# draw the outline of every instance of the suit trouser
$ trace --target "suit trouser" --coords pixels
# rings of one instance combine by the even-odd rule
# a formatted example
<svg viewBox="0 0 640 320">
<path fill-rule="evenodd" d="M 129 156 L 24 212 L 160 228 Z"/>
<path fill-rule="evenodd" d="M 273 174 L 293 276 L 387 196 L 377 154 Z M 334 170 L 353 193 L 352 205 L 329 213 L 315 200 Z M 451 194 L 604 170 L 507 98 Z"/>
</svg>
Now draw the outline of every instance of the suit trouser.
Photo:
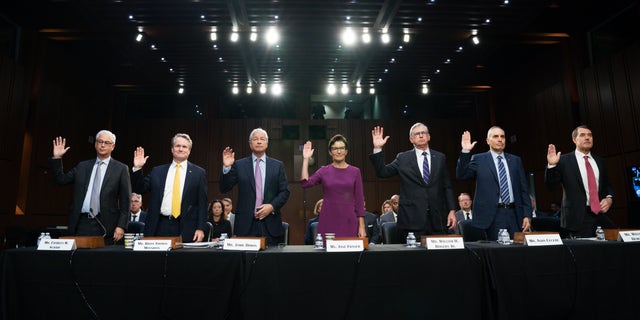
<svg viewBox="0 0 640 320">
<path fill-rule="evenodd" d="M 615 228 L 615 224 L 613 222 L 605 213 L 601 213 L 597 215 L 592 212 L 588 205 L 585 210 L 582 224 L 579 226 L 579 230 L 569 230 L 570 237 L 578 237 L 583 238 L 594 237 L 597 226 L 600 226 L 604 228 Z"/>
</svg>

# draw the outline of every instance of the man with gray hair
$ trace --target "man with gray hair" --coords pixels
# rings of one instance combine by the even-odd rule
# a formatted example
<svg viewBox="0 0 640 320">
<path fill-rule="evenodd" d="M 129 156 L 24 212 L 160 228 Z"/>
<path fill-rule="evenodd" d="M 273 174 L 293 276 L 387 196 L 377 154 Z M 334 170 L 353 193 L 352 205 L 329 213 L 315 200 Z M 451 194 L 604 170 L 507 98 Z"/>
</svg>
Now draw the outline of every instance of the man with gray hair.
<svg viewBox="0 0 640 320">
<path fill-rule="evenodd" d="M 224 193 L 229 192 L 237 183 L 238 187 L 238 195 L 233 233 L 237 236 L 252 236 L 265 237 L 268 245 L 276 245 L 285 241 L 280 209 L 285 205 L 290 193 L 283 163 L 273 158 L 265 156 L 269 141 L 267 132 L 259 127 L 250 133 L 248 142 L 252 155 L 235 161 L 235 154 L 229 146 L 223 150 L 223 167 L 220 180 L 220 191 Z"/>
<path fill-rule="evenodd" d="M 101 130 L 96 134 L 94 145 L 97 154 L 96 158 L 80 162 L 77 166 L 65 173 L 62 158 L 70 148 L 66 146 L 66 139 L 60 136 L 53 139 L 53 154 L 50 163 L 54 183 L 58 185 L 74 184 L 73 199 L 70 207 L 68 229 L 70 235 L 91 236 L 104 236 L 106 245 L 121 240 L 127 226 L 131 189 L 129 172 L 126 165 L 112 158 L 111 154 L 115 147 L 116 135 L 107 130 Z"/>
<path fill-rule="evenodd" d="M 411 127 L 409 133 L 409 140 L 413 145 L 413 149 L 399 153 L 390 164 L 385 164 L 382 149 L 390 136 L 384 136 L 384 128 L 377 126 L 372 130 L 373 152 L 369 157 L 379 178 L 399 176 L 400 180 L 400 188 L 399 205 L 397 213 L 397 226 L 401 239 L 405 238 L 409 232 L 413 232 L 417 239 L 424 235 L 439 234 L 445 234 L 456 227 L 455 208 L 455 200 L 444 154 L 429 147 L 430 135 L 427 125 L 418 122 Z"/>
<path fill-rule="evenodd" d="M 148 175 L 144 178 L 142 168 L 148 159 L 142 147 L 138 147 L 134 153 L 134 162 L 132 178 L 133 190 L 138 193 L 151 192 L 151 203 L 148 209 L 148 214 L 144 232 L 145 236 L 181 236 L 183 242 L 201 242 L 204 238 L 204 230 L 209 230 L 206 224 L 207 206 L 207 188 L 206 173 L 204 169 L 188 161 L 189 156 L 192 149 L 192 141 L 188 134 L 178 133 L 171 139 L 172 163 L 154 167 Z"/>
<path fill-rule="evenodd" d="M 507 229 L 512 239 L 515 232 L 530 230 L 532 211 L 528 183 L 520 157 L 504 152 L 506 145 L 506 138 L 504 130 L 496 125 L 488 129 L 486 142 L 489 147 L 489 151 L 473 155 L 470 153 L 477 142 L 471 142 L 471 136 L 469 130 L 463 133 L 461 139 L 462 150 L 459 157 L 456 169 L 456 177 L 460 180 L 476 179 L 475 196 L 473 202 L 473 213 L 472 226 L 486 231 L 487 240 L 497 240 L 499 229 Z"/>
</svg>

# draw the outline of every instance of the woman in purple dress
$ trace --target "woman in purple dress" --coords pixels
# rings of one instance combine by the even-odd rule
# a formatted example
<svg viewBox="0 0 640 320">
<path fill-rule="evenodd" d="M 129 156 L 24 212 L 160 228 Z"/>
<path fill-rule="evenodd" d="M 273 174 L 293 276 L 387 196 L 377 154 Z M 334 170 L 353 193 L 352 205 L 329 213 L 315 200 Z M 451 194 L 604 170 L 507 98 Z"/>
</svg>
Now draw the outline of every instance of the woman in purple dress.
<svg viewBox="0 0 640 320">
<path fill-rule="evenodd" d="M 343 136 L 338 134 L 332 137 L 329 142 L 329 153 L 332 158 L 332 164 L 320 167 L 313 175 L 309 176 L 308 167 L 309 159 L 313 154 L 312 143 L 308 140 L 304 146 L 301 177 L 301 187 L 306 188 L 321 184 L 323 192 L 323 202 L 318 227 L 318 233 L 335 233 L 335 237 L 366 237 L 364 218 L 364 204 L 363 185 L 360 170 L 356 167 L 350 165 L 345 161 L 348 153 L 348 140 Z"/>
</svg>

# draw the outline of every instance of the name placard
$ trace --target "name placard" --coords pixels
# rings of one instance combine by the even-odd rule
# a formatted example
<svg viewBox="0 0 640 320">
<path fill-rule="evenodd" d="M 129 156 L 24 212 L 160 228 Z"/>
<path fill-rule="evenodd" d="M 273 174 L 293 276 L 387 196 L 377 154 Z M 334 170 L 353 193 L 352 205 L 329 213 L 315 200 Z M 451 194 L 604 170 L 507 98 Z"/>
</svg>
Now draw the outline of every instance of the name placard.
<svg viewBox="0 0 640 320">
<path fill-rule="evenodd" d="M 545 246 L 558 245 L 562 245 L 563 243 L 560 237 L 559 233 L 532 234 L 525 233 L 524 238 L 524 244 L 528 246 Z"/>
<path fill-rule="evenodd" d="M 640 230 L 628 230 L 626 231 L 620 231 L 618 235 L 618 240 L 619 240 L 623 242 L 636 242 L 640 241 Z"/>
<path fill-rule="evenodd" d="M 326 240 L 326 252 L 357 252 L 364 251 L 364 243 L 362 239 L 357 239 L 353 240 Z"/>
<path fill-rule="evenodd" d="M 259 251 L 261 247 L 261 238 L 230 238 L 225 240 L 224 241 L 223 250 L 249 251 Z"/>
<path fill-rule="evenodd" d="M 147 240 L 141 239 L 143 240 L 138 240 L 134 241 L 133 251 L 164 251 L 171 250 L 172 246 L 172 241 L 173 240 L 169 239 Z"/>
<path fill-rule="evenodd" d="M 60 251 L 70 251 L 76 249 L 76 244 L 75 239 L 44 239 L 40 241 L 37 250 Z"/>
<path fill-rule="evenodd" d="M 464 242 L 462 237 L 458 236 L 454 237 L 448 236 L 446 237 L 426 237 L 425 239 L 427 250 L 438 250 L 459 249 L 464 249 Z"/>
</svg>

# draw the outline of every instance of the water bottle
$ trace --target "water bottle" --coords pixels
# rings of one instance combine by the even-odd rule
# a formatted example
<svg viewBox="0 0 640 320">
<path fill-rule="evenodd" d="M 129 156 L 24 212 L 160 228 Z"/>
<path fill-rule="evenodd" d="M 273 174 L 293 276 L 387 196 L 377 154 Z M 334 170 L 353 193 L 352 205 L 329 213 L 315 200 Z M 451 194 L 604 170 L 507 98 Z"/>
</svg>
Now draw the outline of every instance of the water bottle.
<svg viewBox="0 0 640 320">
<path fill-rule="evenodd" d="M 222 248 L 224 246 L 224 242 L 227 238 L 227 233 L 221 233 L 220 238 L 219 236 L 218 244 L 217 242 L 218 247 Z"/>
<path fill-rule="evenodd" d="M 511 244 L 509 232 L 508 233 L 507 229 L 503 229 L 503 243 L 504 245 L 508 245 Z"/>
<path fill-rule="evenodd" d="M 321 234 L 319 233 L 318 233 L 315 239 L 315 243 L 314 248 L 317 249 L 322 249 L 323 247 L 323 239 Z"/>
<path fill-rule="evenodd" d="M 406 238 L 406 246 L 410 248 L 416 247 L 416 238 L 413 232 L 409 232 Z"/>
<path fill-rule="evenodd" d="M 596 230 L 596 239 L 600 241 L 602 241 L 606 240 L 604 230 L 600 227 L 602 226 L 598 226 Z"/>
<path fill-rule="evenodd" d="M 44 232 L 41 232 L 37 240 L 37 245 L 38 247 L 40 243 L 43 238 L 44 238 L 45 234 Z"/>
<path fill-rule="evenodd" d="M 43 239 L 48 239 L 48 240 L 52 239 L 49 232 L 45 232 Z"/>
</svg>

